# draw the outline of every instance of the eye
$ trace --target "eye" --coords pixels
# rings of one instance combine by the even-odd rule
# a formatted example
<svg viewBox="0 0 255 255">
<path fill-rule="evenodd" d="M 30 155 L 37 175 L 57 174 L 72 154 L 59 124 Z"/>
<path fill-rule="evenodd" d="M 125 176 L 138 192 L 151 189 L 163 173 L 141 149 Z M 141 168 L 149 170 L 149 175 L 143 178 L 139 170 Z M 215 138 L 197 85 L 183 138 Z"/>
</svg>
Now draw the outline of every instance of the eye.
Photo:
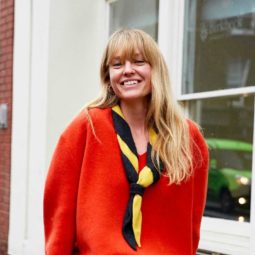
<svg viewBox="0 0 255 255">
<path fill-rule="evenodd" d="M 114 62 L 110 65 L 115 69 L 117 69 L 121 67 L 122 63 L 120 62 Z"/>
<path fill-rule="evenodd" d="M 146 63 L 145 62 L 143 59 L 135 59 L 133 62 L 138 65 L 142 65 Z"/>
</svg>

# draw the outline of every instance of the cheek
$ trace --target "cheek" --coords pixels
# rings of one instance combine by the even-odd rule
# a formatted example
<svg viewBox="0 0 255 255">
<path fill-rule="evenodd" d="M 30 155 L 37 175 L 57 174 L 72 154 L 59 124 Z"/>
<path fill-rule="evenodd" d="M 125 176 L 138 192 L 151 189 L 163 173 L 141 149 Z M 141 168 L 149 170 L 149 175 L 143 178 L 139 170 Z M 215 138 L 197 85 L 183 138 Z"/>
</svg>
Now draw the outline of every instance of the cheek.
<svg viewBox="0 0 255 255">
<path fill-rule="evenodd" d="M 109 77 L 111 83 L 112 81 L 113 77 L 113 73 L 110 68 L 109 73 Z"/>
<path fill-rule="evenodd" d="M 118 72 L 114 71 L 110 71 L 109 74 L 111 84 L 116 83 L 117 83 L 120 78 L 120 76 Z"/>
<path fill-rule="evenodd" d="M 148 66 L 145 70 L 144 68 L 143 75 L 147 80 L 151 81 L 151 77 L 152 71 L 150 66 Z"/>
<path fill-rule="evenodd" d="M 110 85 L 116 95 L 118 95 L 118 85 L 117 87 L 118 80 L 118 76 L 116 72 L 114 71 L 109 71 L 109 77 Z"/>
</svg>

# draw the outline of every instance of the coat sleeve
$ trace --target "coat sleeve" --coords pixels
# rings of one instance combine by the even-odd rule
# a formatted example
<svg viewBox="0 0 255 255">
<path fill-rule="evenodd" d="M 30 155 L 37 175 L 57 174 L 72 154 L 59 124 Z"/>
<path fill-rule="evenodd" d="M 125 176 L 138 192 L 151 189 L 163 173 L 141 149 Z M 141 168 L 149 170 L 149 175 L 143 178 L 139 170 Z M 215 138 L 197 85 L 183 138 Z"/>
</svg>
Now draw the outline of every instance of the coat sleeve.
<svg viewBox="0 0 255 255">
<path fill-rule="evenodd" d="M 194 193 L 193 194 L 193 219 L 192 223 L 193 231 L 193 254 L 196 254 L 199 242 L 200 236 L 200 227 L 206 201 L 207 188 L 208 180 L 208 148 L 203 136 L 196 125 L 190 121 L 191 138 L 193 150 L 193 165 L 194 169 L 193 182 Z"/>
<path fill-rule="evenodd" d="M 75 242 L 76 222 L 76 206 L 79 180 L 86 139 L 86 118 L 85 114 L 79 114 L 66 129 L 60 137 L 51 161 L 46 180 L 44 194 L 44 219 L 45 241 L 45 253 L 48 255 L 71 255 L 73 251 Z"/>
</svg>

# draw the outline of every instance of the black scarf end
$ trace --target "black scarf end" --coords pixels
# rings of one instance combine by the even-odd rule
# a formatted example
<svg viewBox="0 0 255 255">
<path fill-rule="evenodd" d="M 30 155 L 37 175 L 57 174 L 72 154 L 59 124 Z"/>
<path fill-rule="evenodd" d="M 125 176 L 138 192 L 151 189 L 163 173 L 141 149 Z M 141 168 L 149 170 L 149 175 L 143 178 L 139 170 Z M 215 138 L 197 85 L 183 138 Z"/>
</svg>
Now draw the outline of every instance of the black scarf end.
<svg viewBox="0 0 255 255">
<path fill-rule="evenodd" d="M 123 233 L 124 238 L 130 247 L 135 251 L 137 251 L 137 244 L 133 236 L 125 235 L 127 234 Z"/>
</svg>

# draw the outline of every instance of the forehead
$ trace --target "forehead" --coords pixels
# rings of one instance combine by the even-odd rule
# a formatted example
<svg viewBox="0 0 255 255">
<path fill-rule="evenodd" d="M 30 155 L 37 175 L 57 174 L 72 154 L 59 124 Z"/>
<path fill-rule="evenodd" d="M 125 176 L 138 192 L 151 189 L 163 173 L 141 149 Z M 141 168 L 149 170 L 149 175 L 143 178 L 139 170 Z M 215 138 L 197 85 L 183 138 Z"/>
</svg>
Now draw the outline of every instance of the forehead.
<svg viewBox="0 0 255 255">
<path fill-rule="evenodd" d="M 108 65 L 114 58 L 117 58 L 123 60 L 127 59 L 131 59 L 138 56 L 142 56 L 145 60 L 147 60 L 145 52 L 144 47 L 141 42 L 135 40 L 131 41 L 125 40 L 117 40 L 119 41 L 115 41 L 109 44 L 107 57 L 107 61 Z"/>
</svg>

